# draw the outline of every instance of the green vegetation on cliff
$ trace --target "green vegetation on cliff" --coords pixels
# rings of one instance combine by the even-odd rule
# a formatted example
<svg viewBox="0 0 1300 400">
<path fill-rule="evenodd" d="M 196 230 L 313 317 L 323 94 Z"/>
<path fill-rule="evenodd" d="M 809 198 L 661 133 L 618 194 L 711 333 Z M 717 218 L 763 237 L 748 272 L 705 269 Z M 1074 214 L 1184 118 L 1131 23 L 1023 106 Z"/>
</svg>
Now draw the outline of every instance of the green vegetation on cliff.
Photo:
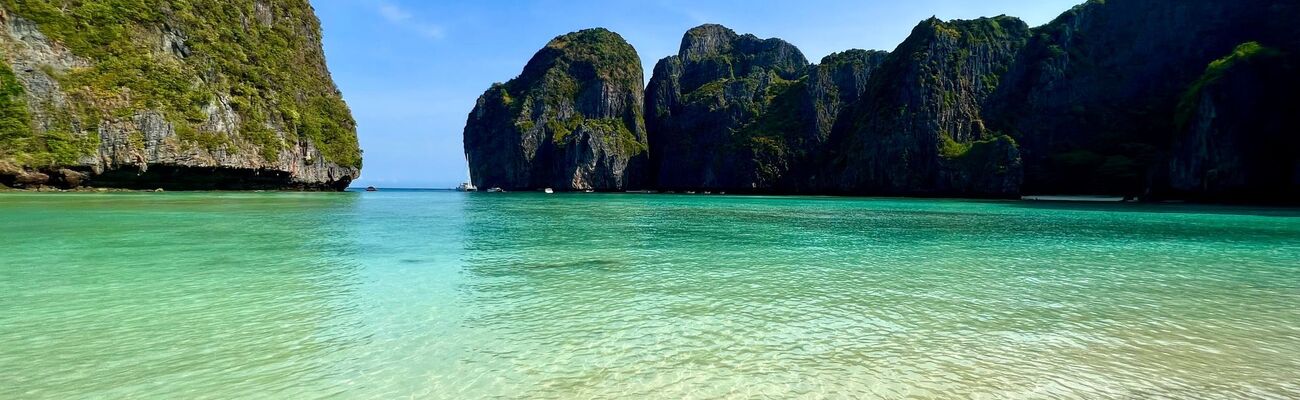
<svg viewBox="0 0 1300 400">
<path fill-rule="evenodd" d="M 647 124 L 651 126 L 654 172 L 662 187 L 680 189 L 770 190 L 789 175 L 788 170 L 808 152 L 802 145 L 813 130 L 808 81 L 812 66 L 795 46 L 777 38 L 762 39 L 750 34 L 741 35 L 721 25 L 707 24 L 690 29 L 683 37 L 678 54 L 659 61 L 647 92 Z"/>
<path fill-rule="evenodd" d="M 311 140 L 327 160 L 343 166 L 360 167 L 361 157 L 351 116 L 326 71 L 319 46 L 320 28 L 307 0 L 270 1 L 252 0 L 104 0 L 98 1 L 0 0 L 5 8 L 36 23 L 43 34 L 67 47 L 73 54 L 91 61 L 91 66 L 54 74 L 78 109 L 82 130 L 94 130 L 93 123 L 106 118 L 123 119 L 143 110 L 160 110 L 174 126 L 179 137 L 194 145 L 214 149 L 228 145 L 228 136 L 201 130 L 208 117 L 204 109 L 227 96 L 230 107 L 240 116 L 239 138 L 256 145 L 266 159 L 275 160 L 281 150 L 297 141 Z M 321 71 L 302 71 L 303 66 L 321 66 Z M 283 142 L 275 131 L 284 132 Z"/>
<path fill-rule="evenodd" d="M 589 29 L 573 34 L 561 36 L 548 43 L 547 47 L 563 55 L 555 60 L 566 63 L 560 67 L 572 67 L 581 65 L 584 70 L 580 71 L 571 70 L 578 79 L 586 79 L 589 73 L 605 81 L 630 87 L 638 86 L 643 76 L 643 72 L 640 67 L 640 59 L 634 48 L 616 33 L 603 29 Z"/>
<path fill-rule="evenodd" d="M 1241 64 L 1260 62 L 1276 61 L 1282 57 L 1283 53 L 1276 49 L 1264 46 L 1257 42 L 1252 41 L 1240 45 L 1233 50 L 1231 54 L 1211 62 L 1207 67 L 1203 75 L 1189 87 L 1181 99 L 1177 109 L 1176 121 L 1180 131 L 1184 128 L 1195 111 L 1199 99 L 1204 88 L 1217 82 L 1231 69 Z"/>
<path fill-rule="evenodd" d="M 24 96 L 24 89 L 18 82 L 11 68 L 5 63 L 0 62 L 0 151 L 8 151 L 19 147 L 16 142 L 27 138 L 31 133 L 30 116 Z"/>
<path fill-rule="evenodd" d="M 739 34 L 721 25 L 707 24 L 686 31 L 677 54 L 660 60 L 645 92 L 646 142 L 651 148 L 648 172 L 659 189 L 772 192 L 1014 197 L 1024 193 L 1073 193 L 1159 196 L 1160 186 L 1171 179 L 1183 179 L 1183 192 L 1205 191 L 1201 182 L 1226 182 L 1222 187 L 1257 187 L 1259 193 L 1300 193 L 1291 174 L 1297 158 L 1278 149 L 1256 150 L 1260 137 L 1286 136 L 1289 107 L 1293 83 L 1300 33 L 1286 16 L 1300 15 L 1300 5 L 1266 0 L 1089 0 L 1036 29 L 1010 16 L 946 21 L 933 18 L 920 23 L 893 52 L 850 51 L 829 56 L 812 66 L 791 43 Z M 590 95 L 588 78 L 618 81 L 634 75 L 635 59 L 623 57 L 622 43 L 605 43 L 599 35 L 559 37 L 534 59 L 519 78 L 485 99 L 514 109 L 512 118 L 470 120 L 487 130 L 495 120 L 533 134 L 497 148 L 547 155 L 535 149 L 592 142 L 575 139 L 592 121 L 608 121 L 609 113 L 583 114 L 555 105 Z M 1237 168 L 1236 180 L 1269 183 L 1244 185 L 1223 179 L 1226 169 L 1204 165 L 1246 165 L 1238 160 L 1273 160 L 1268 167 Z M 1181 156 L 1187 164 L 1170 171 L 1169 163 Z M 581 42 L 581 51 L 570 53 L 569 46 Z M 1182 135 L 1183 147 L 1169 146 Z"/>
<path fill-rule="evenodd" d="M 626 88 L 640 86 L 643 75 L 640 65 L 640 60 L 634 48 L 614 32 L 598 28 L 585 30 L 558 37 L 549 42 L 529 63 L 520 76 L 497 87 L 503 90 L 507 106 L 522 107 L 523 103 L 517 103 L 512 100 L 538 94 L 549 104 L 575 101 L 583 88 L 580 81 L 588 83 L 594 78 L 609 84 Z"/>
<path fill-rule="evenodd" d="M 846 170 L 839 185 L 840 190 L 906 194 L 910 193 L 975 195 L 1004 197 L 1017 195 L 1019 188 L 1019 159 L 1017 142 L 985 130 L 983 108 L 987 98 L 994 93 L 1017 54 L 1030 37 L 1029 26 L 1014 17 L 1000 17 L 945 21 L 932 18 L 917 25 L 910 36 L 891 53 L 873 74 L 860 100 L 846 111 L 832 136 L 838 142 L 828 163 L 831 171 Z"/>
<path fill-rule="evenodd" d="M 23 165 L 38 166 L 68 165 L 76 163 L 78 159 L 91 153 L 98 146 L 98 135 L 74 135 L 71 118 L 66 110 L 50 109 L 50 122 L 43 134 L 37 135 L 32 127 L 33 121 L 26 97 L 26 92 L 7 63 L 0 61 L 0 160 L 5 160 Z"/>
<path fill-rule="evenodd" d="M 775 159 L 784 159 L 794 148 L 801 148 L 800 143 L 806 132 L 808 123 L 800 113 L 806 90 L 806 77 L 796 81 L 783 80 L 774 73 L 770 73 L 771 82 L 757 100 L 747 104 L 748 108 L 747 113 L 756 117 L 739 128 L 733 137 L 739 147 L 752 150 L 755 155 L 767 155 Z M 765 166 L 760 162 L 756 166 L 761 170 L 771 170 L 774 166 Z"/>
<path fill-rule="evenodd" d="M 988 139 L 969 142 L 958 142 L 954 140 L 947 134 L 942 134 L 940 138 L 940 155 L 953 166 L 964 171 L 980 171 L 990 168 L 1002 173 L 1007 172 L 1009 160 L 1007 160 L 1005 154 L 1000 154 L 999 150 L 1010 148 L 1015 149 L 1017 145 L 1014 139 L 1005 135 L 998 135 Z"/>
<path fill-rule="evenodd" d="M 472 181 L 481 187 L 498 187 L 508 190 L 551 188 L 558 190 L 623 190 L 642 187 L 648 151 L 643 105 L 644 86 L 640 58 L 633 47 L 617 34 L 600 28 L 574 32 L 554 38 L 532 57 L 519 76 L 505 83 L 495 84 L 484 93 L 467 119 L 463 138 Z"/>
<path fill-rule="evenodd" d="M 585 30 L 558 37 L 549 42 L 530 62 L 520 77 L 503 84 L 494 85 L 493 90 L 498 90 L 502 104 L 516 114 L 540 107 L 543 111 L 543 126 L 549 131 L 552 142 L 558 146 L 563 146 L 574 131 L 584 128 L 607 134 L 601 139 L 620 145 L 632 155 L 644 153 L 647 147 L 620 118 L 593 118 L 575 113 L 566 118 L 560 118 L 561 109 L 574 105 L 588 85 L 600 83 L 621 89 L 641 87 L 642 73 L 639 57 L 633 47 L 612 31 L 597 28 Z M 527 132 L 538 124 L 530 119 L 516 122 L 516 127 Z M 641 107 L 633 108 L 634 120 L 640 120 Z"/>
</svg>

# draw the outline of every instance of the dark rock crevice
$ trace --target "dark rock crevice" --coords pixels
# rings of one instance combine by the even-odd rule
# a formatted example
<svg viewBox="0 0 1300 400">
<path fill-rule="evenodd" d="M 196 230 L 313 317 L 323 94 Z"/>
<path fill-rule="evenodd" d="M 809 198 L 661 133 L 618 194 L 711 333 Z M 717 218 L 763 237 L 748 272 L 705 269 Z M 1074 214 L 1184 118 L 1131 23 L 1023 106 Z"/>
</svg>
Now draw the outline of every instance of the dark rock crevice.
<svg viewBox="0 0 1300 400">
<path fill-rule="evenodd" d="M 89 168 L 77 169 L 63 168 L 55 170 L 0 171 L 0 184 L 10 188 L 27 189 L 55 188 L 60 189 L 99 188 L 137 190 L 201 191 L 276 190 L 320 191 L 344 191 L 353 180 L 345 176 L 335 181 L 321 182 L 299 182 L 290 172 L 268 169 L 248 169 L 221 167 L 201 167 L 154 165 L 144 171 L 129 169 L 112 169 L 97 174 Z"/>
</svg>

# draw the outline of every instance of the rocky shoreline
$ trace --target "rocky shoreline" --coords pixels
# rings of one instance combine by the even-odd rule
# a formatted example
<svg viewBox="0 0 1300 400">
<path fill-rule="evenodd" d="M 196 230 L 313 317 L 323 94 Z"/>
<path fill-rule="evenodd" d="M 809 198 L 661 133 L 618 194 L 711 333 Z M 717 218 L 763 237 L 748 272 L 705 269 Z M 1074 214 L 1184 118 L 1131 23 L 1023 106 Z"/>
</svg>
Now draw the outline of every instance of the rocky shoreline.
<svg viewBox="0 0 1300 400">
<path fill-rule="evenodd" d="M 106 7 L 100 2 L 61 4 L 47 0 L 0 2 L 0 184 L 13 187 L 48 186 L 69 189 L 85 185 L 132 189 L 203 190 L 343 190 L 360 175 L 361 157 L 354 121 L 325 64 L 319 22 L 307 1 L 271 2 L 263 0 L 127 3 Z M 222 31 L 238 31 L 233 40 Z"/>
</svg>

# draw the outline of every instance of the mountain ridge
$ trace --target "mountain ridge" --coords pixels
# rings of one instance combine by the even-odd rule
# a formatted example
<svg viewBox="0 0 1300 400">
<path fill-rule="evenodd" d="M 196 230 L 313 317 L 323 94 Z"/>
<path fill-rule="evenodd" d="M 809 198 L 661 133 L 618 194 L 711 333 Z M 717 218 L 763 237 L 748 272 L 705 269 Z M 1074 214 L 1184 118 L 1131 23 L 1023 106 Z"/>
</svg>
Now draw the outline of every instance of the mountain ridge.
<svg viewBox="0 0 1300 400">
<path fill-rule="evenodd" d="M 1292 87 L 1298 78 L 1269 68 L 1233 69 L 1228 78 L 1199 92 L 1194 89 L 1210 64 L 1250 42 L 1277 54 L 1263 62 L 1292 66 L 1300 48 L 1300 28 L 1281 22 L 1300 15 L 1300 4 L 1255 0 L 1233 5 L 1210 0 L 1091 0 L 1066 11 L 1051 22 L 1034 28 L 1011 16 L 945 21 L 933 18 L 922 21 L 896 49 L 888 52 L 852 51 L 830 55 L 819 64 L 808 63 L 796 46 L 775 38 L 763 39 L 709 23 L 687 30 L 678 53 L 657 62 L 644 95 L 649 160 L 646 169 L 630 172 L 650 177 L 647 187 L 659 190 L 770 193 L 1016 198 L 1028 194 L 1095 194 L 1150 199 L 1300 203 L 1300 153 L 1262 149 L 1295 148 L 1285 134 L 1284 107 L 1231 107 L 1222 99 L 1266 92 L 1269 99 L 1285 99 L 1265 87 Z M 1259 145 L 1206 148 L 1209 137 L 1217 142 L 1264 141 Z M 1239 163 L 1264 157 L 1273 167 L 1239 167 Z M 1241 82 L 1254 90 L 1231 89 L 1221 82 Z M 1201 99 L 1199 107 L 1179 107 L 1188 97 Z M 1180 120 L 1195 119 L 1195 128 L 1180 126 Z"/>
</svg>

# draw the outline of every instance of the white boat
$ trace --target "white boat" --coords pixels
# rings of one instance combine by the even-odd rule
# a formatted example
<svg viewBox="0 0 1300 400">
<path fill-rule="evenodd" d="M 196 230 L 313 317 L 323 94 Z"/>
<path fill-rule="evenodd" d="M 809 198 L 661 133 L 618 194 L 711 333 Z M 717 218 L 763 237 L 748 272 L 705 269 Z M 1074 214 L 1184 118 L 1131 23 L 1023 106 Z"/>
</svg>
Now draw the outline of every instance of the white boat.
<svg viewBox="0 0 1300 400">
<path fill-rule="evenodd" d="M 506 192 L 502 189 L 498 187 L 495 187 L 488 189 L 487 192 L 492 193 L 502 193 Z"/>
<path fill-rule="evenodd" d="M 473 184 L 469 182 L 464 182 L 457 187 L 457 190 L 461 192 L 476 192 L 477 188 Z"/>
<path fill-rule="evenodd" d="M 542 191 L 547 194 L 553 194 L 554 192 L 554 190 L 550 188 L 546 188 Z"/>
</svg>

